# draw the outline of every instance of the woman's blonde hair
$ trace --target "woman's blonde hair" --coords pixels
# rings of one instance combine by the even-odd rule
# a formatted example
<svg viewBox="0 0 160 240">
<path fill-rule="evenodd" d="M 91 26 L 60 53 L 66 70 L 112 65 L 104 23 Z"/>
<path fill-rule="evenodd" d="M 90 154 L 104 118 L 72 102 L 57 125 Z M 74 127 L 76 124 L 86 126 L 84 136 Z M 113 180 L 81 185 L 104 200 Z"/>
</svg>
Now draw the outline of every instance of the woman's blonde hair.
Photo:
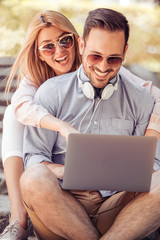
<svg viewBox="0 0 160 240">
<path fill-rule="evenodd" d="M 65 32 L 74 34 L 75 52 L 75 60 L 72 67 L 71 71 L 76 70 L 79 66 L 81 61 L 79 52 L 78 47 L 78 34 L 76 30 L 70 21 L 62 14 L 55 11 L 49 10 L 37 14 L 33 19 L 30 24 L 27 31 L 24 44 L 13 65 L 10 75 L 9 75 L 6 87 L 6 92 L 9 92 L 13 80 L 17 75 L 17 85 L 19 85 L 19 82 L 25 77 L 36 84 L 38 88 L 43 82 L 49 78 L 53 77 L 55 75 L 54 71 L 45 61 L 41 61 L 38 55 L 38 45 L 37 40 L 39 32 L 44 28 L 54 26 Z"/>
</svg>

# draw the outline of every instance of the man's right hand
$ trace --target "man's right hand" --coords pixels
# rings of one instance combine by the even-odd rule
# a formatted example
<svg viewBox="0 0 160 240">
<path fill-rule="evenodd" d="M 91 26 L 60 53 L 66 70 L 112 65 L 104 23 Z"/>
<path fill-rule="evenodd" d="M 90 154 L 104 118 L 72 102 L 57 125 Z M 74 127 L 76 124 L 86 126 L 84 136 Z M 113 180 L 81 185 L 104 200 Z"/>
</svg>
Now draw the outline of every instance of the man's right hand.
<svg viewBox="0 0 160 240">
<path fill-rule="evenodd" d="M 42 162 L 42 164 L 46 165 L 55 175 L 57 178 L 62 180 L 63 179 L 64 171 L 64 165 L 58 164 L 47 162 Z"/>
</svg>

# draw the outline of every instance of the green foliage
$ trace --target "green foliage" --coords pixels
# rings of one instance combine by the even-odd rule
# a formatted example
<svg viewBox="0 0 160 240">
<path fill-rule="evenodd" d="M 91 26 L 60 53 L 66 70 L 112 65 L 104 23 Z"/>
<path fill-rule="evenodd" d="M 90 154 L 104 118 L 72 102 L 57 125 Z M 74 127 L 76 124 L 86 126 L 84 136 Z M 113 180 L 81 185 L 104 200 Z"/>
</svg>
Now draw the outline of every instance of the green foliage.
<svg viewBox="0 0 160 240">
<path fill-rule="evenodd" d="M 159 23 L 160 15 L 160 7 L 153 5 L 153 7 L 142 6 L 138 4 L 130 5 L 126 7 L 115 4 L 109 5 L 98 2 L 91 0 L 81 0 L 77 1 L 71 0 L 58 0 L 60 1 L 46 0 L 0 0 L 0 56 L 16 56 L 20 49 L 23 43 L 26 30 L 29 23 L 32 18 L 38 11 L 48 9 L 56 10 L 62 12 L 65 16 L 69 18 L 76 28 L 79 34 L 82 35 L 83 27 L 85 19 L 89 11 L 98 7 L 107 7 L 112 8 L 123 13 L 129 21 L 130 27 L 130 32 L 129 47 L 126 60 L 126 64 L 137 63 L 143 65 L 151 70 L 156 72 L 160 72 L 160 27 Z"/>
</svg>

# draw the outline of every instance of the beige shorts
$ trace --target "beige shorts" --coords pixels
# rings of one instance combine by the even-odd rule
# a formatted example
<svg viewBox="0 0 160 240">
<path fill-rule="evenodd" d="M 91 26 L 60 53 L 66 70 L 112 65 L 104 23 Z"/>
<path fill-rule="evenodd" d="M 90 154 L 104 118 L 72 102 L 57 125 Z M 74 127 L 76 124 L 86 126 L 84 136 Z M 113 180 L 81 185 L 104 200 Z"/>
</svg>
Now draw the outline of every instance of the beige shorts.
<svg viewBox="0 0 160 240">
<path fill-rule="evenodd" d="M 108 230 L 113 223 L 116 217 L 124 206 L 136 196 L 136 193 L 122 192 L 117 193 L 110 197 L 104 198 L 101 195 L 98 191 L 72 191 L 73 196 L 83 205 L 91 219 L 92 222 L 102 235 Z M 28 208 L 28 207 L 25 203 L 25 206 L 30 217 L 36 234 L 39 239 L 42 240 L 62 240 L 63 238 L 55 234 L 48 229 L 40 220 L 36 215 L 35 212 Z"/>
</svg>

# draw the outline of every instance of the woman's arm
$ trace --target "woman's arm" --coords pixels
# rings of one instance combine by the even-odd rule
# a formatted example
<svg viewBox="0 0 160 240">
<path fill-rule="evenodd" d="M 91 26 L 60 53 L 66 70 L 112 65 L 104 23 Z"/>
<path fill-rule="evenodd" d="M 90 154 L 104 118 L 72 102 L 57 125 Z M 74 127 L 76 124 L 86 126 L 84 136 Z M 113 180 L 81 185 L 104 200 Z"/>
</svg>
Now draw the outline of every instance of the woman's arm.
<svg viewBox="0 0 160 240">
<path fill-rule="evenodd" d="M 62 136 L 62 137 L 66 137 L 64 138 L 68 139 L 69 134 L 73 133 L 77 133 L 79 132 L 75 129 L 69 124 L 68 123 L 61 120 L 57 118 L 50 114 L 49 114 L 45 116 L 40 120 L 40 127 L 59 132 Z"/>
<path fill-rule="evenodd" d="M 123 67 L 121 67 L 120 72 L 121 75 L 125 77 L 128 76 L 130 80 L 137 83 L 146 88 L 149 93 L 151 94 L 154 99 L 155 104 L 153 110 L 152 114 L 151 115 L 150 121 L 147 128 L 145 135 L 148 136 L 156 136 L 158 140 L 159 138 L 160 140 L 160 89 L 157 87 L 153 85 L 151 81 L 146 81 L 140 78 L 133 74 L 129 71 Z"/>
<path fill-rule="evenodd" d="M 38 88 L 35 84 L 28 80 L 29 79 L 24 78 L 19 86 L 19 87 L 13 95 L 11 101 L 12 106 L 14 110 L 15 114 L 16 117 L 19 122 L 25 125 L 39 126 L 40 119 L 49 113 L 49 112 L 40 105 L 35 104 L 34 100 L 34 96 Z"/>
<path fill-rule="evenodd" d="M 158 141 L 160 138 L 160 133 L 156 131 L 151 129 L 147 129 L 145 135 L 146 136 L 155 136 L 157 139 Z"/>
<path fill-rule="evenodd" d="M 69 134 L 72 133 L 77 133 L 77 130 L 76 130 L 69 124 L 63 121 L 58 119 L 50 114 L 49 113 L 43 106 L 39 105 L 37 105 L 34 101 L 34 96 L 37 90 L 38 89 L 36 85 L 27 79 L 23 79 L 19 87 L 14 94 L 11 101 L 17 120 L 23 124 L 26 125 L 36 126 L 44 128 L 55 131 L 60 132 L 61 135 L 67 139 Z"/>
</svg>

